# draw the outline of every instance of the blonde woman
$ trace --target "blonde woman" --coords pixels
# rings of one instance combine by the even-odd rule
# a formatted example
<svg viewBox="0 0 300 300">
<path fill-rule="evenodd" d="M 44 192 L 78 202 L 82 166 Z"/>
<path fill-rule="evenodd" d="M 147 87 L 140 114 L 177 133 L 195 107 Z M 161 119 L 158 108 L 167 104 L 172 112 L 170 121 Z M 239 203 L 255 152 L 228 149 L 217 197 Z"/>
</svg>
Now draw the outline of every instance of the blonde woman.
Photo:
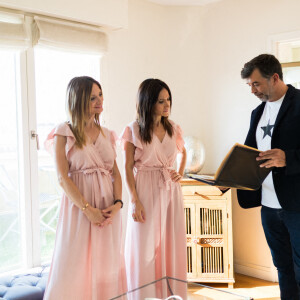
<svg viewBox="0 0 300 300">
<path fill-rule="evenodd" d="M 116 137 L 115 133 L 105 128 L 100 126 L 99 117 L 103 109 L 103 97 L 101 85 L 95 80 L 89 77 L 75 77 L 70 81 L 67 91 L 67 105 L 69 116 L 69 121 L 61 124 L 51 131 L 45 143 L 47 149 L 53 150 L 59 183 L 63 189 L 64 193 L 61 203 L 60 212 L 56 235 L 56 243 L 48 283 L 45 294 L 44 299 L 49 300 L 64 300 L 68 299 L 85 300 L 106 300 L 120 294 L 125 291 L 123 272 L 123 260 L 121 254 L 121 217 L 120 210 L 123 205 L 121 198 L 122 194 L 122 187 L 121 178 L 116 161 L 115 143 Z"/>
</svg>

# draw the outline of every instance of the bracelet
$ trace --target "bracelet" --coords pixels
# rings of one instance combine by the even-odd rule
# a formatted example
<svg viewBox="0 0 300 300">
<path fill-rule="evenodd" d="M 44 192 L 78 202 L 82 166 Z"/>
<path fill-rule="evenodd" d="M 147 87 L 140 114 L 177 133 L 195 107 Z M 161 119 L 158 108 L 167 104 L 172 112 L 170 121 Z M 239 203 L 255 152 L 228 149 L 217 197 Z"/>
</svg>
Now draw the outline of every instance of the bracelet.
<svg viewBox="0 0 300 300">
<path fill-rule="evenodd" d="M 87 203 L 80 209 L 83 211 L 85 211 L 89 205 L 89 203 Z"/>
<path fill-rule="evenodd" d="M 123 206 L 123 201 L 119 199 L 118 199 L 114 201 L 114 205 L 119 202 L 120 204 L 121 202 L 121 209 Z"/>
</svg>

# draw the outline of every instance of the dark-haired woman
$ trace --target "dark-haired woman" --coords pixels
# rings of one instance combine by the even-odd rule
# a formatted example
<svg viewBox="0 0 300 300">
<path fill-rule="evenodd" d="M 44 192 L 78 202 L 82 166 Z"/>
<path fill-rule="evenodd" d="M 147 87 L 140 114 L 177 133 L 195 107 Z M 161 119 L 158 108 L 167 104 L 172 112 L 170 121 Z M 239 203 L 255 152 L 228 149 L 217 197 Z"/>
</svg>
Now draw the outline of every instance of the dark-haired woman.
<svg viewBox="0 0 300 300">
<path fill-rule="evenodd" d="M 115 145 L 116 136 L 114 132 L 100 126 L 99 117 L 103 109 L 103 101 L 102 88 L 96 80 L 86 76 L 73 78 L 68 85 L 67 96 L 67 104 L 69 116 L 69 121 L 58 125 L 48 136 L 45 145 L 48 150 L 53 150 L 59 182 L 64 192 L 60 208 L 60 213 L 57 227 L 55 248 L 44 300 L 107 300 L 124 292 L 126 283 L 125 276 L 125 267 L 121 252 L 121 217 L 120 213 L 122 190 L 121 177 L 115 160 L 116 156 Z"/>
<path fill-rule="evenodd" d="M 121 136 L 122 146 L 125 152 L 126 181 L 131 201 L 129 210 L 125 248 L 125 257 L 128 289 L 131 290 L 166 276 L 186 280 L 186 239 L 182 191 L 179 181 L 182 177 L 185 165 L 186 155 L 181 128 L 169 119 L 172 102 L 171 92 L 167 84 L 157 79 L 147 79 L 141 83 L 138 93 L 137 106 L 137 120 L 129 124 L 124 130 Z M 147 297 L 165 298 L 170 294 L 165 280 L 132 293 L 132 299 L 143 299 Z M 181 282 L 170 280 L 170 286 L 173 293 L 186 299 L 186 285 Z M 173 166 L 178 153 L 181 152 L 182 156 L 178 171 L 174 170 Z"/>
</svg>

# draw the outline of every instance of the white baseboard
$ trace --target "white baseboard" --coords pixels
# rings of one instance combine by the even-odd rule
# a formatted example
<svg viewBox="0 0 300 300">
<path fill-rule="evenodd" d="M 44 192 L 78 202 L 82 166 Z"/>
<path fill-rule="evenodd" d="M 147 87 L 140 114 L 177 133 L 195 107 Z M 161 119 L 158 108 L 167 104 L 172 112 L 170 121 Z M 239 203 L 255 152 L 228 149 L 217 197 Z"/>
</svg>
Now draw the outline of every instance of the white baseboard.
<svg viewBox="0 0 300 300">
<path fill-rule="evenodd" d="M 277 271 L 275 267 L 268 267 L 252 264 L 238 263 L 234 263 L 234 268 L 235 272 L 241 274 L 261 279 L 273 282 L 278 282 L 278 280 Z"/>
</svg>

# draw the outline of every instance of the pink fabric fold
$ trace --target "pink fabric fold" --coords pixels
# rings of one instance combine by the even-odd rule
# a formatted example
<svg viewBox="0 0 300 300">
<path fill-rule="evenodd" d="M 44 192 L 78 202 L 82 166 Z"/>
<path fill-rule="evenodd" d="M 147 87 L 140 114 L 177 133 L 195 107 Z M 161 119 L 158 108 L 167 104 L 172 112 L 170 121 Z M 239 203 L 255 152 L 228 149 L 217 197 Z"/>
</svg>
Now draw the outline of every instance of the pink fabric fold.
<svg viewBox="0 0 300 300">
<path fill-rule="evenodd" d="M 136 167 L 137 172 L 145 172 L 160 171 L 161 176 L 161 180 L 159 182 L 159 187 L 161 188 L 165 188 L 168 190 L 170 189 L 170 185 L 172 182 L 171 178 L 170 171 L 175 169 L 172 167 L 165 166 L 159 167 L 152 167 L 143 166 L 139 167 Z"/>
<path fill-rule="evenodd" d="M 57 135 L 65 136 L 67 138 L 66 151 L 66 153 L 67 157 L 69 153 L 74 145 L 76 141 L 74 136 L 70 128 L 67 123 L 62 123 L 58 125 L 58 126 L 51 130 L 51 131 L 48 135 L 44 143 L 45 148 L 49 153 L 53 155 L 53 149 L 54 137 Z"/>
<path fill-rule="evenodd" d="M 136 121 L 135 121 L 131 123 L 126 127 L 125 128 L 120 136 L 119 140 L 120 140 L 121 147 L 124 151 L 125 142 L 129 142 L 133 144 L 136 148 L 143 149 L 143 147 L 142 143 L 140 139 L 138 126 Z"/>
<path fill-rule="evenodd" d="M 169 120 L 173 127 L 174 131 L 175 138 L 176 142 L 177 150 L 178 148 L 179 152 L 182 152 L 184 147 L 183 132 L 180 126 L 171 120 Z"/>
<path fill-rule="evenodd" d="M 175 133 L 176 131 L 176 144 L 179 151 L 182 152 L 184 147 L 184 143 L 185 145 L 183 138 L 183 133 L 181 128 L 178 124 L 176 127 Z"/>
<path fill-rule="evenodd" d="M 110 140 L 113 147 L 113 148 L 115 154 L 115 158 L 116 156 L 116 145 L 119 139 L 116 133 L 114 132 L 116 131 L 110 131 Z"/>
</svg>

